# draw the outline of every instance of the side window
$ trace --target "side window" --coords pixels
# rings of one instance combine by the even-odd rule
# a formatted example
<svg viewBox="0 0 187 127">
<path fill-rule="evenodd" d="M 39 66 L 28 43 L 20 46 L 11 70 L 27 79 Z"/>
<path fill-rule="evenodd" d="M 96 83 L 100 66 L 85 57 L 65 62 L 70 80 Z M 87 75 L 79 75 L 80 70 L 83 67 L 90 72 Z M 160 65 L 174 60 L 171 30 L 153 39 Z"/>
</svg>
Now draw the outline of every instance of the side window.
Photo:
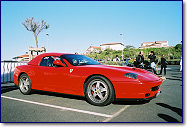
<svg viewBox="0 0 187 127">
<path fill-rule="evenodd" d="M 48 57 L 43 57 L 40 63 L 40 66 L 44 66 L 53 67 L 53 63 L 54 59 L 52 56 L 46 56 Z"/>
<path fill-rule="evenodd" d="M 61 62 L 67 66 L 67 65 L 64 61 L 63 59 L 67 60 L 62 56 L 64 55 L 62 55 L 59 60 L 61 60 Z"/>
<path fill-rule="evenodd" d="M 59 58 L 61 57 L 58 57 L 54 56 L 54 58 L 53 56 L 54 60 L 59 60 L 64 64 L 67 66 L 65 62 L 64 61 Z M 60 65 L 55 65 L 53 64 L 54 67 L 63 67 Z"/>
<path fill-rule="evenodd" d="M 47 65 L 48 61 L 48 58 L 50 57 L 43 57 L 40 63 L 40 66 L 47 66 L 48 64 Z"/>
<path fill-rule="evenodd" d="M 40 63 L 40 66 L 55 67 L 59 67 L 58 66 L 53 64 L 53 61 L 58 60 L 60 60 L 60 57 L 56 56 L 46 56 L 48 57 L 43 57 Z M 61 60 L 64 64 L 65 64 L 65 62 Z"/>
</svg>

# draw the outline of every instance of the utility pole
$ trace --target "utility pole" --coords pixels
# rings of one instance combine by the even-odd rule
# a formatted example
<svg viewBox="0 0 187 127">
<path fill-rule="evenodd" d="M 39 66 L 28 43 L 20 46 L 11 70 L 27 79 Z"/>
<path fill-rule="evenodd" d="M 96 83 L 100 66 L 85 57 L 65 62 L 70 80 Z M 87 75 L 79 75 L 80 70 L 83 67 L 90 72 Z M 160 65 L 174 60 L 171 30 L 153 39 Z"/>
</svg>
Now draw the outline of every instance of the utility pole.
<svg viewBox="0 0 187 127">
<path fill-rule="evenodd" d="M 47 50 L 48 46 L 49 38 L 49 34 L 47 32 L 46 34 L 47 38 L 46 51 L 47 52 L 48 48 Z"/>
<path fill-rule="evenodd" d="M 124 48 L 124 39 L 123 41 L 124 37 L 123 39 L 124 35 L 122 32 L 120 35 L 121 37 L 123 46 L 122 51 L 122 64 L 123 66 L 124 58 L 123 52 Z"/>
</svg>

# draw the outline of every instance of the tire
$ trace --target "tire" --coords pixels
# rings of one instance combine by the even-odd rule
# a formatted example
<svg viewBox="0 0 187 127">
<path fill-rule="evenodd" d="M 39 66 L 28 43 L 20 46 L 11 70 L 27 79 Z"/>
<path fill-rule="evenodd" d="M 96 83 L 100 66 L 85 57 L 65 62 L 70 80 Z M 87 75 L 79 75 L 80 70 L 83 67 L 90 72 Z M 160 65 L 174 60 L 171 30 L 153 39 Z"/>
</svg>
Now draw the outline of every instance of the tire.
<svg viewBox="0 0 187 127">
<path fill-rule="evenodd" d="M 19 78 L 19 89 L 22 94 L 27 95 L 31 93 L 32 89 L 32 83 L 28 75 L 24 73 L 25 74 L 22 74 Z"/>
<path fill-rule="evenodd" d="M 89 78 L 87 82 L 84 85 L 84 93 L 87 100 L 90 104 L 97 106 L 104 106 L 112 103 L 114 100 L 115 95 L 113 86 L 110 81 L 106 78 L 102 76 L 94 76 L 90 78 Z"/>
</svg>

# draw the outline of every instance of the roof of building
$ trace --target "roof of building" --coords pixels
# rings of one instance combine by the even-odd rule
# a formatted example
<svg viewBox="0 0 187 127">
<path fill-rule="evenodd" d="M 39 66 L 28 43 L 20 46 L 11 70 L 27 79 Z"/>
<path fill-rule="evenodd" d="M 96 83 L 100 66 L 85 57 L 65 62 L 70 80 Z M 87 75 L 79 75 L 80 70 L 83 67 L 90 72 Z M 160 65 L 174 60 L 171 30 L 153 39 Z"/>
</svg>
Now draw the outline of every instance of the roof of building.
<svg viewBox="0 0 187 127">
<path fill-rule="evenodd" d="M 168 43 L 168 41 L 156 41 L 154 42 L 142 42 L 142 44 L 146 44 L 157 43 Z"/>
<path fill-rule="evenodd" d="M 13 59 L 20 58 L 29 58 L 29 55 L 22 55 L 18 56 L 13 58 Z M 37 55 L 32 55 L 35 56 Z"/>
<path fill-rule="evenodd" d="M 119 44 L 124 45 L 121 43 L 105 43 L 107 44 L 102 44 L 99 46 L 106 45 L 114 45 Z"/>
<path fill-rule="evenodd" d="M 101 47 L 94 46 L 90 46 L 90 48 L 99 49 Z"/>
<path fill-rule="evenodd" d="M 168 43 L 168 41 L 156 41 L 156 43 Z"/>
<path fill-rule="evenodd" d="M 154 43 L 156 42 L 142 42 L 142 44 L 147 44 Z"/>
<path fill-rule="evenodd" d="M 29 57 L 29 55 L 19 55 L 21 56 L 17 56 L 17 58 Z"/>
<path fill-rule="evenodd" d="M 140 48 L 151 48 L 152 47 L 159 48 L 164 47 L 162 46 L 159 45 L 161 44 L 150 44 L 152 45 L 147 45 L 139 47 Z M 164 48 L 165 47 L 166 47 L 165 45 Z M 167 47 L 168 47 L 169 46 L 167 46 Z"/>
</svg>

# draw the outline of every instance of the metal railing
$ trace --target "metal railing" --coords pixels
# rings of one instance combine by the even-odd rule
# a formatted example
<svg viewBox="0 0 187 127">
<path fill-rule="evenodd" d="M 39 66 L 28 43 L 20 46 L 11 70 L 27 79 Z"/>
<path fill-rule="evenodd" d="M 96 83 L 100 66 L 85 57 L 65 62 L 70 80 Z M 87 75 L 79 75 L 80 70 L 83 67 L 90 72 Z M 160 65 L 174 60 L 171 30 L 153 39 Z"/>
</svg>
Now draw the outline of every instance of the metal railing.
<svg viewBox="0 0 187 127">
<path fill-rule="evenodd" d="M 13 76 L 14 70 L 17 66 L 24 65 L 28 64 L 26 63 L 28 62 L 18 61 L 20 62 L 14 61 L 1 61 L 1 83 L 4 83 L 13 82 L 14 80 Z"/>
</svg>

